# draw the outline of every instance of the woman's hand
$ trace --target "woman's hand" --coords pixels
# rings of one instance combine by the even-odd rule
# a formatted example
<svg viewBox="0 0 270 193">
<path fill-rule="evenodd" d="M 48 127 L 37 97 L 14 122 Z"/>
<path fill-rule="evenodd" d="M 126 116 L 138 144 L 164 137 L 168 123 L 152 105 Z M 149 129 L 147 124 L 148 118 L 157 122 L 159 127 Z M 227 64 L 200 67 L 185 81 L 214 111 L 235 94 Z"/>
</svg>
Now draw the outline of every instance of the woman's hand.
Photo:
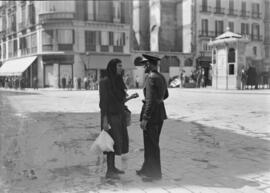
<svg viewBox="0 0 270 193">
<path fill-rule="evenodd" d="M 139 94 L 138 93 L 134 93 L 130 96 L 131 98 L 131 99 L 139 97 Z"/>
<path fill-rule="evenodd" d="M 139 97 L 139 94 L 137 93 L 133 93 L 133 94 L 127 97 L 125 101 L 126 102 L 132 99 Z"/>
</svg>

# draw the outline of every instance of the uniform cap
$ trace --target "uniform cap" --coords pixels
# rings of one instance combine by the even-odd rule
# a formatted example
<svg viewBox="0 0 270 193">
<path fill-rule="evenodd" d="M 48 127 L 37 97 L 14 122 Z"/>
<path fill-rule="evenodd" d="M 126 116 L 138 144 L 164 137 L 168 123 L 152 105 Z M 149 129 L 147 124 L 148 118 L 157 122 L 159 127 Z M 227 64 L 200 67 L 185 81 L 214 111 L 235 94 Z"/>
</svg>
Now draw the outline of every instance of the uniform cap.
<svg viewBox="0 0 270 193">
<path fill-rule="evenodd" d="M 151 55 L 146 54 L 142 54 L 143 58 L 141 59 L 137 65 L 137 66 L 141 66 L 145 65 L 146 62 L 149 62 L 153 64 L 157 65 L 157 61 L 161 60 L 159 57 Z"/>
</svg>

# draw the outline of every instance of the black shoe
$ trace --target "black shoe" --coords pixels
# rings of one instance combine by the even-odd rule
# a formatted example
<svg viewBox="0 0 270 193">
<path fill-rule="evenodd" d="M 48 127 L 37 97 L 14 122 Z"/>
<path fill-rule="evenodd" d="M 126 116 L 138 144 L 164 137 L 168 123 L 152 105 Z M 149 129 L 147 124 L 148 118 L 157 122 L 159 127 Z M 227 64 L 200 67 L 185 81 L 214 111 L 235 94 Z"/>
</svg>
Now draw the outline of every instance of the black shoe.
<svg viewBox="0 0 270 193">
<path fill-rule="evenodd" d="M 161 177 L 152 177 L 146 176 L 142 178 L 142 181 L 145 182 L 151 182 L 159 180 L 161 180 Z"/>
<path fill-rule="evenodd" d="M 117 174 L 124 174 L 125 172 L 116 168 L 115 167 L 112 171 Z"/>
<path fill-rule="evenodd" d="M 121 178 L 118 176 L 119 175 L 113 172 L 107 172 L 105 178 L 108 179 L 113 179 L 118 180 Z"/>
<path fill-rule="evenodd" d="M 145 171 L 142 169 L 138 170 L 136 170 L 136 174 L 140 176 L 141 176 L 145 175 Z"/>
</svg>

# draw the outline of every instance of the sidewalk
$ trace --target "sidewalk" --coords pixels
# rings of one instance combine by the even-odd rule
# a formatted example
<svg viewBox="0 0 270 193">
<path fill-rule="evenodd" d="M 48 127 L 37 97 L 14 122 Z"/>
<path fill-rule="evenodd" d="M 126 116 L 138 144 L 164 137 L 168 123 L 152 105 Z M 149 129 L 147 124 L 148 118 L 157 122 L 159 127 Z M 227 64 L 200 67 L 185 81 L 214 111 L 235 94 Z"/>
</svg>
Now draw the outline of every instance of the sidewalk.
<svg viewBox="0 0 270 193">
<path fill-rule="evenodd" d="M 9 96 L 9 100 L 4 101 L 5 108 L 0 118 L 0 132 L 9 131 L 2 140 L 9 138 L 1 150 L 9 150 L 10 160 L 16 163 L 14 167 L 15 174 L 8 183 L 0 183 L 0 193 L 6 189 L 6 193 L 50 193 L 129 192 L 148 193 L 152 192 L 177 193 L 270 193 L 270 142 L 250 131 L 250 135 L 239 134 L 229 125 L 226 130 L 212 126 L 207 126 L 194 121 L 185 122 L 179 118 L 172 118 L 171 113 L 171 108 L 177 106 L 174 110 L 178 111 L 178 115 L 185 116 L 185 108 L 192 110 L 191 114 L 195 114 L 205 122 L 209 121 L 204 118 L 205 113 L 194 112 L 195 109 L 208 107 L 198 101 L 189 101 L 193 90 L 185 89 L 171 90 L 171 98 L 167 105 L 170 119 L 165 121 L 160 140 L 163 177 L 162 180 L 150 183 L 145 183 L 135 174 L 135 170 L 141 167 L 143 159 L 143 145 L 142 132 L 139 127 L 139 117 L 138 113 L 141 106 L 140 99 L 132 101 L 129 105 L 132 110 L 132 125 L 128 128 L 130 139 L 130 151 L 124 158 L 128 160 L 122 164 L 120 156 L 116 161 L 117 167 L 126 169 L 126 174 L 122 175 L 120 181 L 108 181 L 104 179 L 105 172 L 100 161 L 88 151 L 99 132 L 98 92 L 73 92 L 67 91 L 50 93 L 45 90 L 38 89 L 39 95 L 23 95 Z M 259 125 L 259 118 L 265 110 L 261 108 L 259 113 L 255 114 L 260 106 L 251 107 L 246 111 L 251 111 L 252 120 L 257 120 L 256 125 Z M 21 173 L 23 167 L 27 171 L 33 168 L 38 179 L 32 179 Z M 230 116 L 234 117 L 241 116 L 246 110 L 232 111 Z M 15 112 L 7 112 L 9 101 Z M 207 97 L 211 100 L 216 98 L 205 94 L 198 98 Z M 229 113 L 221 105 L 223 115 Z M 236 100 L 242 101 L 242 97 L 232 96 Z M 217 109 L 218 102 L 209 105 Z M 227 104 L 229 110 L 233 109 L 231 104 Z M 233 120 L 229 120 L 233 124 L 240 124 Z M 178 100 L 183 101 L 183 105 L 179 105 Z M 207 88 L 198 90 L 207 92 Z M 221 114 L 217 110 L 211 113 Z M 228 125 L 224 120 L 218 121 Z M 256 132 L 264 134 L 260 129 Z M 73 93 L 67 96 L 68 92 Z M 208 104 L 208 100 L 203 100 Z"/>
</svg>

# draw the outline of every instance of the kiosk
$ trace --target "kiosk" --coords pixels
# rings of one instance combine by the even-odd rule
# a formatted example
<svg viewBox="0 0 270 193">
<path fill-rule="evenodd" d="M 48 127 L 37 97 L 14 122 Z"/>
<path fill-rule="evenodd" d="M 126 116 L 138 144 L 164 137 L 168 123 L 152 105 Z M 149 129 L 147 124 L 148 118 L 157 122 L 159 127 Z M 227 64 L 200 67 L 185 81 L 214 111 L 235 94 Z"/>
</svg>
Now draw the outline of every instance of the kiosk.
<svg viewBox="0 0 270 193">
<path fill-rule="evenodd" d="M 246 45 L 249 41 L 247 37 L 232 32 L 227 28 L 226 32 L 215 38 L 215 40 L 210 40 L 209 45 L 212 51 L 212 64 L 211 62 L 212 70 L 212 87 L 218 89 L 240 89 L 241 85 L 241 71 L 243 68 L 246 69 L 246 58 L 245 53 Z"/>
</svg>

